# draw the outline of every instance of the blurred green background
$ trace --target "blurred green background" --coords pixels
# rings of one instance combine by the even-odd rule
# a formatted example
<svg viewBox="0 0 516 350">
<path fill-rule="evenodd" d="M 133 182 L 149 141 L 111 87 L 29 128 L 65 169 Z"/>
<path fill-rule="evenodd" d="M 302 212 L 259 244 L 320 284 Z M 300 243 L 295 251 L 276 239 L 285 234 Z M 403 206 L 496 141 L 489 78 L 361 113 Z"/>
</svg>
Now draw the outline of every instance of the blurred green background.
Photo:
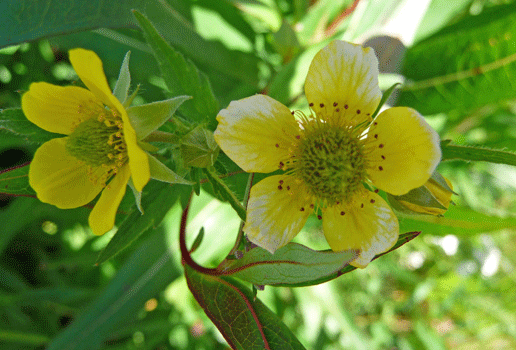
<svg viewBox="0 0 516 350">
<path fill-rule="evenodd" d="M 141 84 L 135 104 L 167 98 L 159 68 L 128 9 L 142 9 L 167 41 L 207 75 L 222 109 L 230 102 L 262 91 L 295 109 L 307 109 L 303 86 L 308 66 L 315 53 L 333 38 L 374 46 L 380 61 L 380 85 L 384 90 L 397 81 L 406 83 L 388 103 L 411 106 L 419 110 L 442 137 L 456 143 L 516 151 L 516 6 L 513 1 L 489 0 L 318 0 L 160 0 L 152 1 L 123 1 L 109 7 L 113 12 L 101 13 L 102 1 L 87 3 L 61 2 L 56 13 L 48 1 L 5 1 L 0 4 L 0 84 L 0 108 L 20 107 L 20 95 L 36 80 L 67 86 L 78 80 L 67 58 L 68 48 L 81 47 L 94 50 L 102 58 L 108 79 L 113 85 L 125 53 L 131 49 L 132 84 Z M 423 231 L 418 238 L 366 267 L 321 285 L 293 289 L 267 287 L 257 296 L 285 322 L 307 349 L 429 349 L 516 349 L 516 216 L 516 169 L 508 165 L 448 160 L 437 169 L 451 181 L 458 195 L 445 217 L 400 218 L 402 232 Z M 146 231 L 131 247 L 97 267 L 94 262 L 115 232 L 95 238 L 86 224 L 90 208 L 60 210 L 30 197 L 16 197 L 0 193 L 0 349 L 229 349 L 224 340 L 188 291 L 182 272 L 178 242 L 181 201 L 173 204 L 161 224 Z M 216 266 L 232 247 L 240 221 L 230 206 L 212 197 L 209 186 L 193 202 L 187 230 L 190 244 L 202 226 L 206 235 L 194 258 L 205 266 Z M 0 159 L 3 170 L 28 162 L 39 144 L 29 143 L 0 122 Z M 315 248 L 326 248 L 318 219 L 311 218 L 296 240 Z M 230 187 L 241 195 L 246 178 L 244 174 L 227 178 Z M 121 207 L 116 223 L 121 223 L 131 207 L 131 193 Z M 190 190 L 178 187 L 172 201 Z M 11 47 L 9 42 L 31 41 Z"/>
</svg>

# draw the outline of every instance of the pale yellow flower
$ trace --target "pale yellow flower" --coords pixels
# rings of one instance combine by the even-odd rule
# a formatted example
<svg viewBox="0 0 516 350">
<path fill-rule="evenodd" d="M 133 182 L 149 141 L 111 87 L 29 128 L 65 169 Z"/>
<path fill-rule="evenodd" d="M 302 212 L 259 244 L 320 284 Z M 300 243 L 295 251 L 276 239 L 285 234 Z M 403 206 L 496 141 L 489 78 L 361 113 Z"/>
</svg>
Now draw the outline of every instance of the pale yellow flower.
<svg viewBox="0 0 516 350">
<path fill-rule="evenodd" d="M 386 251 L 394 245 L 399 235 L 398 220 L 386 201 L 374 191 L 368 190 L 364 184 L 398 196 L 426 183 L 440 161 L 441 155 L 438 135 L 415 110 L 404 107 L 391 108 L 379 114 L 375 119 L 371 118 L 381 99 L 381 92 L 378 86 L 378 63 L 372 49 L 341 41 L 334 41 L 316 54 L 310 66 L 305 85 L 305 94 L 312 112 L 308 117 L 297 111 L 298 120 L 286 106 L 267 96 L 257 95 L 233 102 L 216 117 L 219 123 L 214 137 L 223 151 L 245 171 L 265 173 L 282 170 L 281 174 L 269 176 L 252 187 L 244 230 L 250 241 L 272 252 L 285 245 L 301 230 L 310 214 L 315 211 L 322 219 L 323 232 L 333 251 L 360 249 L 360 256 L 351 264 L 361 267 L 366 266 L 375 255 Z"/>
<path fill-rule="evenodd" d="M 135 189 L 140 192 L 150 179 L 149 157 L 138 145 L 136 133 L 129 121 L 127 112 L 123 105 L 111 92 L 104 73 L 101 60 L 94 52 L 82 49 L 74 49 L 69 52 L 71 63 L 77 74 L 88 89 L 74 86 L 63 87 L 41 82 L 32 84 L 22 98 L 22 109 L 29 120 L 45 130 L 66 135 L 66 137 L 53 139 L 43 144 L 36 152 L 29 171 L 29 182 L 41 201 L 52 204 L 60 208 L 74 208 L 87 204 L 102 192 L 89 217 L 89 223 L 92 230 L 97 235 L 105 233 L 114 226 L 116 211 L 125 193 L 128 182 L 131 178 Z"/>
</svg>

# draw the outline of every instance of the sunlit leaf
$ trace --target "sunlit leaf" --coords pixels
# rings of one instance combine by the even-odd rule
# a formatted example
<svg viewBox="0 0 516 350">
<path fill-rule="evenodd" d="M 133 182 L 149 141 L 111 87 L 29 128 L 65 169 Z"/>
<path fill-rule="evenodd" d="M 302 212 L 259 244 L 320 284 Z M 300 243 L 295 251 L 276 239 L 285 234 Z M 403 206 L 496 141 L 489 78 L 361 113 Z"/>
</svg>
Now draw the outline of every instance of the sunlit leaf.
<svg viewBox="0 0 516 350">
<path fill-rule="evenodd" d="M 226 260 L 217 268 L 226 275 L 230 275 L 252 283 L 258 285 L 310 285 L 314 281 L 333 275 L 342 269 L 351 261 L 357 257 L 358 251 L 352 251 L 337 252 L 329 251 L 316 251 L 296 243 L 290 243 L 279 249 L 273 254 L 259 247 L 255 247 L 244 253 L 242 259 L 232 260 Z"/>
</svg>

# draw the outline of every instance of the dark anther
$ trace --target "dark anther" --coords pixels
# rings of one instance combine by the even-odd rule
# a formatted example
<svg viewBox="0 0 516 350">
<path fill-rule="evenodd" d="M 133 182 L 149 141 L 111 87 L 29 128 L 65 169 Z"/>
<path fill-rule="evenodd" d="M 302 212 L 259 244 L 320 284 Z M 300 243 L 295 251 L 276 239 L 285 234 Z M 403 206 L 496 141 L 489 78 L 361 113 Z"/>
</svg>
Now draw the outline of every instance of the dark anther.
<svg viewBox="0 0 516 350">
<path fill-rule="evenodd" d="M 320 221 L 322 218 L 322 216 L 321 215 L 317 215 L 317 217 Z"/>
<path fill-rule="evenodd" d="M 275 144 L 275 147 L 279 148 L 279 144 Z"/>
<path fill-rule="evenodd" d="M 375 193 L 379 193 L 379 189 L 375 189 L 374 191 Z"/>
<path fill-rule="evenodd" d="M 290 186 L 287 186 L 287 190 L 290 190 Z"/>
<path fill-rule="evenodd" d="M 348 109 L 348 105 L 346 103 L 344 107 L 346 109 Z"/>
<path fill-rule="evenodd" d="M 372 199 L 371 198 L 370 203 L 375 203 L 375 201 L 376 200 Z"/>
<path fill-rule="evenodd" d="M 341 210 L 340 215 L 344 216 L 342 215 L 345 215 L 345 213 L 346 212 L 342 211 Z"/>
<path fill-rule="evenodd" d="M 335 112 L 336 110 L 336 112 L 340 112 L 340 108 L 336 108 Z"/>
<path fill-rule="evenodd" d="M 304 211 L 305 209 L 306 208 L 302 207 L 301 206 L 300 211 Z"/>
<path fill-rule="evenodd" d="M 282 190 L 283 188 L 280 184 L 278 187 L 279 190 Z"/>
<path fill-rule="evenodd" d="M 362 112 L 359 110 L 357 110 L 357 114 L 360 114 Z"/>
<path fill-rule="evenodd" d="M 376 140 L 378 138 L 378 134 L 376 134 L 374 136 Z"/>
<path fill-rule="evenodd" d="M 382 171 L 383 169 L 383 167 L 381 166 L 379 166 L 379 170 Z"/>
<path fill-rule="evenodd" d="M 381 157 L 384 161 L 385 160 L 385 156 L 383 155 L 381 155 Z"/>
<path fill-rule="evenodd" d="M 364 208 L 364 204 L 362 202 L 361 207 L 362 208 Z"/>
<path fill-rule="evenodd" d="M 283 180 L 279 180 L 279 184 L 283 184 L 284 181 Z"/>
<path fill-rule="evenodd" d="M 339 104 L 336 102 L 334 102 L 333 105 L 335 107 Z"/>
<path fill-rule="evenodd" d="M 385 145 L 381 144 L 380 143 L 379 148 L 383 148 L 384 146 Z"/>
<path fill-rule="evenodd" d="M 312 107 L 314 106 L 314 103 L 309 103 L 309 106 Z"/>
<path fill-rule="evenodd" d="M 320 103 L 320 107 L 323 108 L 324 106 L 324 104 L 322 103 Z"/>
</svg>

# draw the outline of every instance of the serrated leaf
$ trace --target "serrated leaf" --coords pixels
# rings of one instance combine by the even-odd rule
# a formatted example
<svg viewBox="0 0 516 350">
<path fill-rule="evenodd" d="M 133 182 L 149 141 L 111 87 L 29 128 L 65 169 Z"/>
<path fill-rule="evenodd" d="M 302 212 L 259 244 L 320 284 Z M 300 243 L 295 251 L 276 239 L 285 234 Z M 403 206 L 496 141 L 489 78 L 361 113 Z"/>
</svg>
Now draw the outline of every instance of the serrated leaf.
<svg viewBox="0 0 516 350">
<path fill-rule="evenodd" d="M 516 86 L 513 81 L 516 74 L 516 47 L 513 43 L 516 36 L 516 4 L 488 8 L 478 16 L 469 16 L 457 23 L 442 30 L 430 38 L 415 45 L 407 51 L 403 71 L 408 81 L 402 88 L 398 101 L 399 105 L 412 107 L 424 114 L 432 114 L 454 110 L 469 110 L 480 107 L 516 96 Z"/>
<path fill-rule="evenodd" d="M 13 195 L 36 196 L 35 191 L 30 187 L 28 178 L 29 168 L 30 166 L 28 162 L 23 165 L 1 171 L 0 174 L 0 193 L 8 194 Z"/>
<path fill-rule="evenodd" d="M 139 23 L 144 33 L 145 38 L 152 49 L 157 60 L 164 79 L 172 96 L 183 95 L 188 95 L 194 98 L 181 105 L 179 109 L 187 117 L 193 121 L 200 122 L 214 121 L 219 109 L 218 101 L 215 98 L 209 82 L 204 73 L 200 72 L 194 64 L 173 48 L 162 38 L 148 19 L 137 11 L 133 11 L 134 15 Z"/>
<path fill-rule="evenodd" d="M 97 299 L 68 326 L 48 345 L 47 350 L 82 350 L 101 349 L 103 343 L 117 328 L 131 320 L 136 320 L 138 313 L 146 301 L 153 297 L 181 274 L 173 262 L 162 233 L 158 232 L 141 244 L 125 263 L 106 288 L 99 295 Z"/>
<path fill-rule="evenodd" d="M 230 346 L 234 349 L 250 350 L 277 349 L 288 350 L 305 349 L 290 330 L 283 324 L 279 318 L 258 299 L 255 300 L 251 291 L 236 280 L 228 277 L 211 276 L 198 273 L 187 265 L 185 265 L 185 271 L 188 287 L 205 312 L 222 334 Z"/>
<path fill-rule="evenodd" d="M 273 254 L 260 247 L 255 247 L 245 253 L 241 259 L 233 260 L 226 260 L 217 268 L 225 275 L 230 275 L 257 285 L 310 285 L 312 281 L 332 275 L 342 269 L 358 256 L 358 251 L 346 251 L 342 252 L 324 251 L 316 251 L 296 243 L 290 243 L 279 249 Z"/>
<path fill-rule="evenodd" d="M 101 264 L 117 254 L 128 246 L 142 234 L 147 231 L 158 226 L 172 206 L 176 203 L 180 196 L 190 192 L 190 186 L 170 185 L 162 182 L 152 181 L 144 188 L 141 203 L 142 208 L 146 214 L 142 214 L 137 210 L 133 210 L 122 223 L 113 237 L 108 244 L 100 254 L 95 264 Z"/>
<path fill-rule="evenodd" d="M 181 152 L 186 166 L 191 167 L 205 168 L 213 166 L 217 158 L 220 149 L 213 136 L 213 132 L 209 131 L 201 126 L 199 126 L 183 137 L 181 145 Z"/>
<path fill-rule="evenodd" d="M 28 120 L 20 108 L 15 108 L 9 109 L 0 110 L 0 131 L 4 131 L 18 136 L 28 143 L 41 144 L 54 138 L 59 137 L 63 137 L 63 135 L 49 132 L 40 128 Z"/>
</svg>

